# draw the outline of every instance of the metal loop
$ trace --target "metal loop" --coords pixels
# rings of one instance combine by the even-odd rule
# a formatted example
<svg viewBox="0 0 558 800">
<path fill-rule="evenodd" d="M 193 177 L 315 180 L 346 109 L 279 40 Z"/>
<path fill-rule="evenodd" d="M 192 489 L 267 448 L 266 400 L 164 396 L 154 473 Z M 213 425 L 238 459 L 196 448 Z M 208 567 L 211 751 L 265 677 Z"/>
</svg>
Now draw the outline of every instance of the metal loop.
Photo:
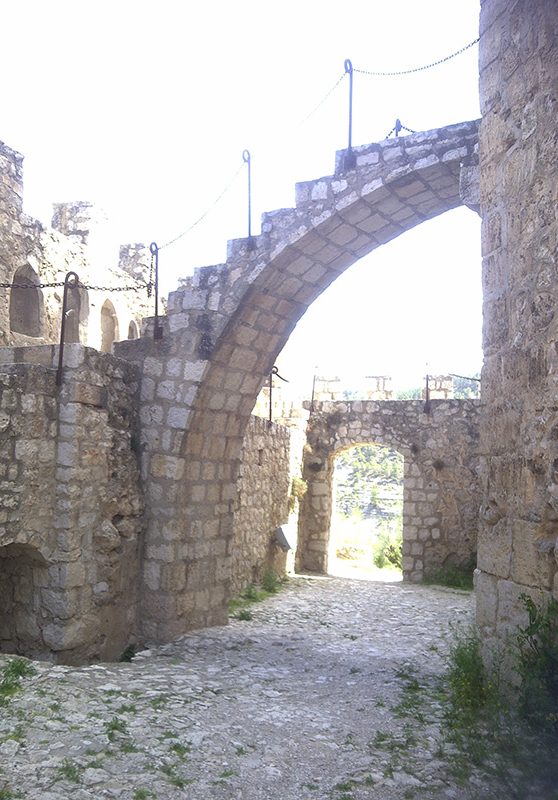
<svg viewBox="0 0 558 800">
<path fill-rule="evenodd" d="M 69 271 L 65 277 L 64 284 L 69 286 L 71 288 L 77 288 L 79 285 L 79 277 L 75 271 Z"/>
<path fill-rule="evenodd" d="M 156 255 L 159 249 L 159 248 L 156 242 L 152 242 L 149 247 L 150 251 L 152 255 Z"/>
<path fill-rule="evenodd" d="M 242 156 L 244 163 L 250 163 L 251 159 L 251 155 L 249 151 L 250 150 L 245 149 L 242 154 Z"/>
<path fill-rule="evenodd" d="M 344 67 L 345 73 L 350 74 L 352 74 L 353 70 L 353 66 L 351 60 L 349 59 L 345 59 L 344 63 Z"/>
</svg>

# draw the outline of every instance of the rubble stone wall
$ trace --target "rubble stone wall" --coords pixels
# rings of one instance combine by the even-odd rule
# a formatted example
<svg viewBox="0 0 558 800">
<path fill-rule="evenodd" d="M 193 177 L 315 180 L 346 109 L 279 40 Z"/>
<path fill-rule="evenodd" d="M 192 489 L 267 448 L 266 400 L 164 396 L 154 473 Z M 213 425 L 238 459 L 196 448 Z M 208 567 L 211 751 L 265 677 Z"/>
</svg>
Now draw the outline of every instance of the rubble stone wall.
<svg viewBox="0 0 558 800">
<path fill-rule="evenodd" d="M 290 431 L 286 428 L 258 417 L 252 416 L 248 425 L 242 447 L 239 479 L 237 487 L 237 506 L 234 517 L 231 568 L 231 593 L 236 596 L 247 584 L 258 582 L 268 570 L 280 575 L 285 574 L 286 555 L 274 541 L 274 535 L 277 528 L 287 522 L 290 479 Z"/>
<path fill-rule="evenodd" d="M 303 465 L 303 476 L 308 486 L 299 515 L 297 562 L 299 569 L 326 573 L 332 502 L 332 486 L 335 454 L 357 444 L 376 443 L 397 450 L 404 458 L 403 551 L 403 578 L 415 582 L 445 566 L 465 565 L 474 557 L 476 550 L 480 493 L 478 478 L 479 400 L 431 400 L 429 413 L 425 413 L 425 403 L 421 401 L 354 401 L 317 403 L 309 419 Z"/>
<path fill-rule="evenodd" d="M 138 373 L 134 366 L 76 344 L 66 346 L 63 382 L 59 389 L 55 383 L 56 347 L 0 348 L 0 447 L 3 455 L 0 465 L 0 649 L 68 663 L 117 658 L 136 635 L 142 511 L 137 452 L 139 446 L 137 408 Z"/>
<path fill-rule="evenodd" d="M 544 0 L 484 0 L 481 7 L 480 74 L 481 110 L 480 150 L 484 309 L 483 413 L 481 419 L 481 474 L 483 497 L 478 556 L 478 621 L 488 648 L 492 639 L 504 636 L 526 617 L 520 596 L 525 592 L 542 604 L 553 594 L 558 599 L 558 316 L 558 286 L 557 267 L 558 235 L 558 4 Z"/>
</svg>

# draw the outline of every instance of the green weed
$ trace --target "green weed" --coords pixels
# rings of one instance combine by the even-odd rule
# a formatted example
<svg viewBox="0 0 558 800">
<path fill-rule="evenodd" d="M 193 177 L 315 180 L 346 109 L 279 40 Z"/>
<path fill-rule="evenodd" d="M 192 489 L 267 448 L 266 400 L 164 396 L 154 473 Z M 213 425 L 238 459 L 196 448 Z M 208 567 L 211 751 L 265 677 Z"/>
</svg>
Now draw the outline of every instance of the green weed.
<svg viewBox="0 0 558 800">
<path fill-rule="evenodd" d="M 270 594 L 274 594 L 278 592 L 281 587 L 281 579 L 273 570 L 269 570 L 263 575 L 261 583 L 263 590 Z"/>
<path fill-rule="evenodd" d="M 178 788 L 185 788 L 189 784 L 194 783 L 193 779 L 186 779 L 179 775 L 176 771 L 174 767 L 170 765 L 165 765 L 160 767 L 160 771 L 165 775 L 168 782 L 172 785 Z"/>
<path fill-rule="evenodd" d="M 184 759 L 186 755 L 188 755 L 191 751 L 191 745 L 188 744 L 186 745 L 177 742 L 170 744 L 169 750 L 179 757 L 180 759 Z"/>
<path fill-rule="evenodd" d="M 125 663 L 130 663 L 135 655 L 136 649 L 134 645 L 130 645 L 125 648 L 120 657 L 118 661 Z"/>
<path fill-rule="evenodd" d="M 423 583 L 427 585 L 438 585 L 465 590 L 473 590 L 473 578 L 476 565 L 476 555 L 465 564 L 459 565 L 448 565 L 432 571 L 426 574 L 423 579 Z"/>
<path fill-rule="evenodd" d="M 558 602 L 552 598 L 545 608 L 539 608 L 528 595 L 522 594 L 521 599 L 528 615 L 528 624 L 520 629 L 517 636 L 517 670 L 521 680 L 520 703 L 521 712 L 531 725 L 543 729 L 558 729 Z"/>
<path fill-rule="evenodd" d="M 109 722 L 105 723 L 105 731 L 108 738 L 110 742 L 114 742 L 117 734 L 128 735 L 128 730 L 126 722 L 114 716 Z"/>
<path fill-rule="evenodd" d="M 68 758 L 65 758 L 56 770 L 56 781 L 65 779 L 73 783 L 79 783 L 81 780 L 81 775 L 84 768 L 80 765 Z"/>
<path fill-rule="evenodd" d="M 237 774 L 234 770 L 230 769 L 221 772 L 218 777 L 221 779 L 226 779 L 230 777 L 234 776 Z"/>
<path fill-rule="evenodd" d="M 396 532 L 389 530 L 381 530 L 373 547 L 373 564 L 380 569 L 389 566 L 402 570 L 402 531 L 398 529 Z"/>
<path fill-rule="evenodd" d="M 36 670 L 30 662 L 22 658 L 12 658 L 4 665 L 0 671 L 0 706 L 6 705 L 9 699 L 19 691 L 21 690 L 21 679 L 36 674 Z"/>
<path fill-rule="evenodd" d="M 558 745 L 558 603 L 552 601 L 545 607 L 538 607 L 530 597 L 523 595 L 521 599 L 528 616 L 528 623 L 519 629 L 511 638 L 507 655 L 515 675 L 512 683 L 502 680 L 501 673 L 502 658 L 494 658 L 496 666 L 490 674 L 484 666 L 479 636 L 474 629 L 455 634 L 444 679 L 447 706 L 444 716 L 443 734 L 446 740 L 439 743 L 438 756 L 446 752 L 446 742 L 450 744 L 451 760 L 448 770 L 451 776 L 462 785 L 468 783 L 473 772 L 481 776 L 488 789 L 483 798 L 501 797 L 494 792 L 501 791 L 506 797 L 521 800 L 528 798 L 557 799 L 558 771 L 554 754 Z"/>
</svg>

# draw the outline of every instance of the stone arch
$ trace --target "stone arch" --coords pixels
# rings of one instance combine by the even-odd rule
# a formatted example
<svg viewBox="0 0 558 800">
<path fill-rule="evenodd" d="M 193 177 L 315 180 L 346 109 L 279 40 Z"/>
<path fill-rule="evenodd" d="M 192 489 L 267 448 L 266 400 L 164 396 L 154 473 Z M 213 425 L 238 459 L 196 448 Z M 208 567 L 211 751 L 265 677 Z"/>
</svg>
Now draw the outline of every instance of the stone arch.
<svg viewBox="0 0 558 800">
<path fill-rule="evenodd" d="M 135 320 L 130 320 L 128 327 L 128 332 L 127 339 L 130 340 L 139 339 L 139 329 L 137 324 Z"/>
<path fill-rule="evenodd" d="M 40 282 L 39 277 L 30 265 L 24 265 L 16 271 L 13 277 L 13 283 L 24 285 L 11 288 L 9 313 L 10 319 L 10 328 L 13 333 L 18 333 L 37 338 L 41 337 L 43 330 L 44 308 L 43 295 L 39 287 Z M 22 288 L 28 286 L 32 288 Z"/>
<path fill-rule="evenodd" d="M 81 332 L 86 324 L 89 316 L 89 298 L 87 290 L 80 286 L 68 289 L 67 298 L 66 325 L 65 330 L 65 341 L 69 343 L 80 343 L 82 340 Z"/>
<path fill-rule="evenodd" d="M 149 475 L 150 507 L 147 523 L 144 575 L 149 584 L 144 593 L 144 620 L 150 637 L 164 640 L 192 627 L 226 622 L 231 542 L 239 460 L 243 437 L 258 393 L 294 327 L 312 302 L 347 268 L 369 252 L 419 224 L 462 204 L 459 180 L 463 164 L 475 164 L 479 123 L 474 121 L 354 149 L 356 168 L 344 172 L 344 153 L 338 154 L 336 174 L 296 186 L 296 207 L 263 214 L 261 236 L 229 242 L 226 264 L 201 268 L 169 297 L 165 334 L 161 344 L 149 344 L 149 354 L 164 359 L 155 372 L 146 350 L 119 345 L 118 352 L 145 362 L 153 387 L 145 391 L 145 418 L 160 426 L 144 434 L 151 444 L 145 455 L 144 472 Z M 169 398 L 166 405 L 157 404 L 157 397 Z"/>
<path fill-rule="evenodd" d="M 48 564 L 39 551 L 31 545 L 13 543 L 0 548 L 0 651 L 20 654 L 31 657 L 40 655 L 45 652 L 41 634 L 41 626 L 44 622 L 39 610 L 50 602 L 49 592 L 42 587 L 48 586 Z"/>
<path fill-rule="evenodd" d="M 115 309 L 111 301 L 107 299 L 103 304 L 101 311 L 101 352 L 111 352 L 113 344 L 119 339 L 119 328 L 118 321 Z"/>
<path fill-rule="evenodd" d="M 299 516 L 296 562 L 296 571 L 308 571 L 326 574 L 328 570 L 328 557 L 331 521 L 333 506 L 333 480 L 335 459 L 344 451 L 367 444 L 390 448 L 403 457 L 404 472 L 403 481 L 404 496 L 403 503 L 403 516 L 404 522 L 403 535 L 405 543 L 406 537 L 405 519 L 410 519 L 405 507 L 409 500 L 409 492 L 404 490 L 412 471 L 411 451 L 408 445 L 388 429 L 382 430 L 380 425 L 369 431 L 361 428 L 358 434 L 338 435 L 337 428 L 330 440 L 315 416 L 311 417 L 309 425 L 315 424 L 314 431 L 309 430 L 308 443 L 305 448 L 303 460 L 303 477 L 307 485 L 307 490 L 302 501 Z M 407 568 L 404 572 L 404 578 L 412 580 L 420 580 L 422 573 L 415 575 L 415 570 Z"/>
</svg>

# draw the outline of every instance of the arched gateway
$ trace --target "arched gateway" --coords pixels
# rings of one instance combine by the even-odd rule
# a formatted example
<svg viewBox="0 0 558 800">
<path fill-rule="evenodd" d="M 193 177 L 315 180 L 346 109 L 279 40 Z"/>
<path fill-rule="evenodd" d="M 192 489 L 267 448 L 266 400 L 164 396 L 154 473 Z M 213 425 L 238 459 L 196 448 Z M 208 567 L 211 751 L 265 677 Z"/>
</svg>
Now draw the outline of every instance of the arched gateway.
<svg viewBox="0 0 558 800">
<path fill-rule="evenodd" d="M 227 263 L 200 269 L 181 289 L 170 295 L 163 339 L 119 343 L 114 352 L 142 364 L 143 473 L 148 511 L 143 573 L 144 635 L 162 641 L 193 627 L 224 622 L 227 616 L 231 532 L 236 493 L 235 486 L 243 433 L 263 381 L 299 319 L 313 302 L 346 268 L 371 251 L 417 225 L 465 202 L 461 190 L 476 165 L 478 122 L 474 121 L 355 148 L 356 168 L 343 172 L 344 152 L 338 153 L 336 174 L 296 186 L 296 207 L 263 214 L 261 236 L 229 242 Z"/>
<path fill-rule="evenodd" d="M 329 535 L 332 511 L 332 488 L 335 455 L 348 447 L 365 443 L 374 443 L 396 449 L 404 458 L 403 549 L 403 579 L 418 582 L 444 567 L 469 565 L 476 553 L 479 497 L 478 466 L 478 400 L 431 400 L 426 409 L 424 401 L 368 401 L 316 402 L 308 420 L 307 439 L 303 460 L 303 475 L 307 483 L 307 491 L 302 502 L 299 516 L 297 568 L 321 573 L 327 572 Z"/>
</svg>

